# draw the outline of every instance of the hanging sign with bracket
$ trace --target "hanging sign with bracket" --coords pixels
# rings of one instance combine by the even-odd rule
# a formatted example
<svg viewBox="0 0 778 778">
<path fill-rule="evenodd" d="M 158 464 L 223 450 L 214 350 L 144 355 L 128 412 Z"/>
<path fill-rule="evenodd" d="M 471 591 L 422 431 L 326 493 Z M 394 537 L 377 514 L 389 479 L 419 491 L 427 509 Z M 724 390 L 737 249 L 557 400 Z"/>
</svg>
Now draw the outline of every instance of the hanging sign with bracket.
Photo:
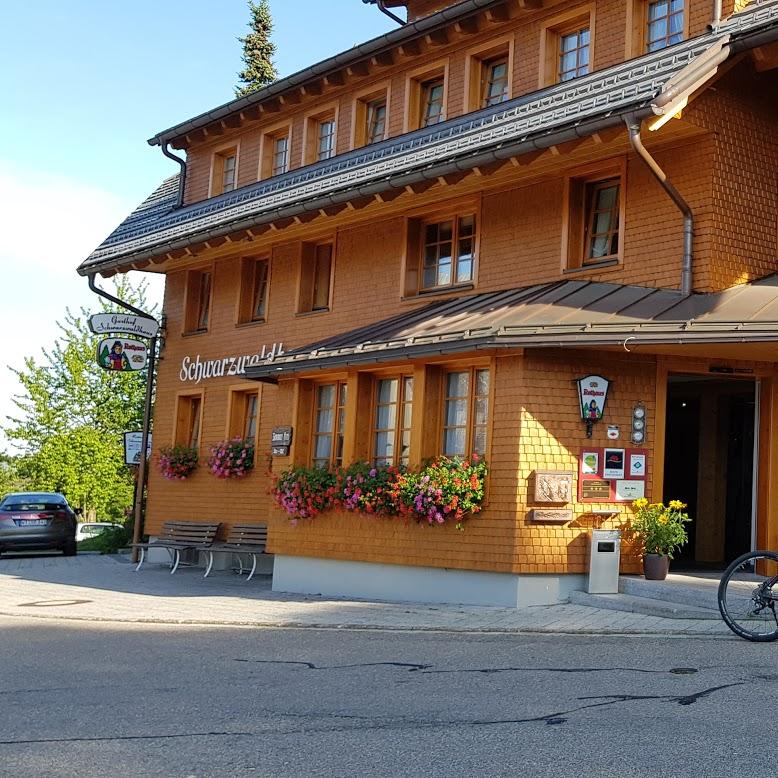
<svg viewBox="0 0 778 778">
<path fill-rule="evenodd" d="M 579 403 L 582 419 L 586 425 L 587 438 L 591 438 L 593 424 L 603 419 L 610 381 L 600 375 L 589 375 L 577 380 Z"/>
</svg>

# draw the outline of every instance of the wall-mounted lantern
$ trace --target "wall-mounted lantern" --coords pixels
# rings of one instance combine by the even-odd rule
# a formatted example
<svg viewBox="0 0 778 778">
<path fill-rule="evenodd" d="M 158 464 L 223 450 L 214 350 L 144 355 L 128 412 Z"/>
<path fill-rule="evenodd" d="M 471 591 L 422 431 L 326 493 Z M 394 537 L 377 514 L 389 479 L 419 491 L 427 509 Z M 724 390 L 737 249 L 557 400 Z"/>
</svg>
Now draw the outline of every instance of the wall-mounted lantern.
<svg viewBox="0 0 778 778">
<path fill-rule="evenodd" d="M 580 407 L 582 419 L 586 425 L 586 435 L 588 439 L 592 437 L 593 424 L 601 420 L 604 413 L 610 381 L 600 375 L 590 375 L 577 380 Z"/>
</svg>

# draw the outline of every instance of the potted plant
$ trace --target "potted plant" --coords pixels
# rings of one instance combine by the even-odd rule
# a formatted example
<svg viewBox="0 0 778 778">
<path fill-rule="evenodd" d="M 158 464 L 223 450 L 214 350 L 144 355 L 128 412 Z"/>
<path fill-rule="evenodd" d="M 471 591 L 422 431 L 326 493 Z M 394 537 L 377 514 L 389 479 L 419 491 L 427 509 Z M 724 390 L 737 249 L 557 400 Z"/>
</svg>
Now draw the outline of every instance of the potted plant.
<svg viewBox="0 0 778 778">
<path fill-rule="evenodd" d="M 664 580 L 668 574 L 670 561 L 674 552 L 689 539 L 684 524 L 690 521 L 688 514 L 684 512 L 685 504 L 677 500 L 671 500 L 666 507 L 663 503 L 651 503 L 645 498 L 639 498 L 633 502 L 634 515 L 630 521 L 630 531 L 639 541 L 642 547 L 644 572 L 645 578 L 649 580 Z"/>
<path fill-rule="evenodd" d="M 198 448 L 182 445 L 162 447 L 159 452 L 158 464 L 161 474 L 169 480 L 184 480 L 198 467 Z"/>
</svg>

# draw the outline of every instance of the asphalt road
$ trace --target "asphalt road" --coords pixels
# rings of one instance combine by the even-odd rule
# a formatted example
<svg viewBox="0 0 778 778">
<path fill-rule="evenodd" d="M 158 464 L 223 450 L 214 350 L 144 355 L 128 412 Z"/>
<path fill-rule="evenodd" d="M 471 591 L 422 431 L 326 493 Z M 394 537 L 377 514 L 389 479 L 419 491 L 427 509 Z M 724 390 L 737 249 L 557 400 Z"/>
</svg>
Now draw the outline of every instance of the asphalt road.
<svg viewBox="0 0 778 778">
<path fill-rule="evenodd" d="M 217 629 L 115 625 L 8 618 L 0 620 L 0 776 L 36 776 L 459 776 L 619 776 L 768 776 L 778 774 L 778 756 L 772 714 L 778 701 L 777 646 L 722 639 L 496 635 L 323 630 Z"/>
</svg>

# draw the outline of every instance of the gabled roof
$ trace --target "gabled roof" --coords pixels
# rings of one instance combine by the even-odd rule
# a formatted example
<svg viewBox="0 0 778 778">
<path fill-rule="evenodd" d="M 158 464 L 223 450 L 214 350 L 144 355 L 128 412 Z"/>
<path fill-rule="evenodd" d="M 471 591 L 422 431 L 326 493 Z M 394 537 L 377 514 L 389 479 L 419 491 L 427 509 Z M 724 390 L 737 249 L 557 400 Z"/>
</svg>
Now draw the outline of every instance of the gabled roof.
<svg viewBox="0 0 778 778">
<path fill-rule="evenodd" d="M 435 303 L 291 351 L 245 371 L 246 379 L 273 380 L 286 374 L 332 368 L 500 348 L 626 346 L 669 344 L 778 342 L 778 275 L 774 275 L 753 283 L 734 287 L 722 292 L 685 296 L 680 291 L 599 282 L 561 281 L 509 290 L 471 295 Z"/>
<path fill-rule="evenodd" d="M 590 135 L 600 130 L 620 125 L 629 113 L 642 117 L 655 113 L 652 103 L 666 86 L 716 45 L 769 30 L 778 36 L 778 0 L 755 2 L 716 31 L 627 62 L 454 119 L 399 136 L 197 203 L 176 208 L 177 176 L 168 179 L 124 222 L 77 269 L 83 275 L 114 270 L 204 241 L 332 206 L 360 196 L 368 196 L 422 182 Z"/>
</svg>

